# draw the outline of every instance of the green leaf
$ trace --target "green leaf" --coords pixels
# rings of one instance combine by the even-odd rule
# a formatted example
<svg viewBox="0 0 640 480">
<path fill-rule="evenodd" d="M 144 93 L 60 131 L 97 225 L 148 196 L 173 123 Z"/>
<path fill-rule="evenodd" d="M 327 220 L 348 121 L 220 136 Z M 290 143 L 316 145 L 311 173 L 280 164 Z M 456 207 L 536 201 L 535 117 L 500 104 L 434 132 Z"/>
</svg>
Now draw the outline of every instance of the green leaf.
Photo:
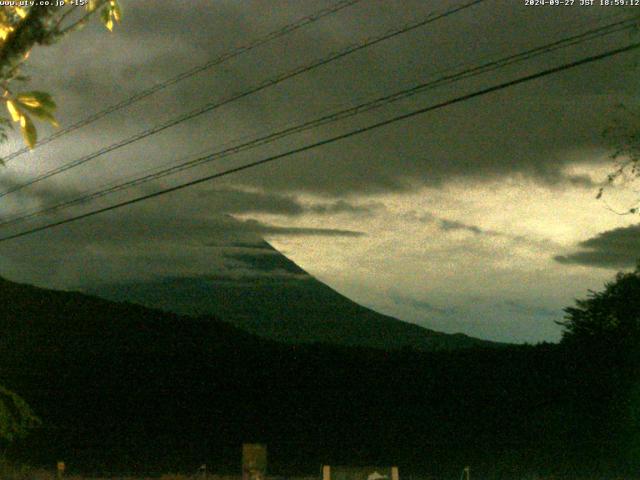
<svg viewBox="0 0 640 480">
<path fill-rule="evenodd" d="M 95 10 L 99 5 L 100 2 L 97 0 L 89 0 L 88 4 L 87 5 L 87 10 L 89 10 L 91 12 Z"/>
<path fill-rule="evenodd" d="M 36 145 L 37 141 L 37 132 L 35 126 L 32 121 L 27 115 L 23 115 L 20 120 L 21 127 L 21 131 L 24 139 L 28 146 L 32 149 Z"/>
<path fill-rule="evenodd" d="M 119 22 L 121 18 L 121 8 L 117 0 L 109 0 L 107 4 L 101 11 L 101 21 L 109 31 L 112 31 L 114 26 L 115 22 Z"/>
<path fill-rule="evenodd" d="M 42 423 L 36 416 L 24 400 L 14 393 L 8 390 L 0 385 L 0 440 L 11 441 L 25 436 L 29 430 Z"/>
<path fill-rule="evenodd" d="M 13 129 L 14 127 L 14 125 L 9 118 L 4 117 L 0 117 L 0 129 L 7 129 L 5 128 Z"/>
<path fill-rule="evenodd" d="M 117 22 L 120 22 L 121 18 L 121 8 L 118 0 L 111 0 L 110 4 L 111 6 L 111 11 L 113 19 Z"/>
<path fill-rule="evenodd" d="M 59 126 L 55 118 L 51 112 L 41 107 L 31 107 L 26 105 L 22 105 L 23 109 L 28 111 L 32 116 L 40 120 L 46 121 L 55 127 Z"/>
<path fill-rule="evenodd" d="M 111 9 L 107 6 L 108 7 L 104 7 L 101 11 L 101 20 L 105 27 L 111 31 L 113 28 L 113 22 L 111 13 Z"/>
<path fill-rule="evenodd" d="M 16 105 L 13 101 L 7 99 L 6 104 L 7 108 L 10 114 L 13 121 L 19 121 L 21 117 L 21 113 Z"/>
<path fill-rule="evenodd" d="M 40 107 L 47 111 L 52 112 L 56 109 L 56 105 L 53 100 L 51 95 L 45 92 L 39 91 L 30 91 L 28 92 L 22 92 L 15 97 L 17 101 L 24 106 L 36 107 Z"/>
</svg>

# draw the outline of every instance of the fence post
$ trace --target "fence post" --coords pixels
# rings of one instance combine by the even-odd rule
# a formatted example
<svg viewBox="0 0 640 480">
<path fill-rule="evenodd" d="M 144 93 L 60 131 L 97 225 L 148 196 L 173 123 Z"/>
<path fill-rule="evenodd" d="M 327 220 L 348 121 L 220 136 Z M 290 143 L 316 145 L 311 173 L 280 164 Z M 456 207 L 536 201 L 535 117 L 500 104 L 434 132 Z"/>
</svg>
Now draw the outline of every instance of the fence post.
<svg viewBox="0 0 640 480">
<path fill-rule="evenodd" d="M 242 480 L 265 480 L 267 469 L 267 449 L 266 445 L 260 444 L 242 444 Z"/>
<path fill-rule="evenodd" d="M 331 467 L 328 465 L 323 465 L 322 470 L 322 480 L 330 480 L 331 478 Z"/>
<path fill-rule="evenodd" d="M 392 466 L 391 469 L 391 480 L 399 480 L 399 470 L 397 466 Z"/>
<path fill-rule="evenodd" d="M 65 462 L 63 461 L 58 461 L 57 464 L 57 471 L 56 475 L 57 479 L 61 479 L 63 478 L 66 467 Z"/>
</svg>

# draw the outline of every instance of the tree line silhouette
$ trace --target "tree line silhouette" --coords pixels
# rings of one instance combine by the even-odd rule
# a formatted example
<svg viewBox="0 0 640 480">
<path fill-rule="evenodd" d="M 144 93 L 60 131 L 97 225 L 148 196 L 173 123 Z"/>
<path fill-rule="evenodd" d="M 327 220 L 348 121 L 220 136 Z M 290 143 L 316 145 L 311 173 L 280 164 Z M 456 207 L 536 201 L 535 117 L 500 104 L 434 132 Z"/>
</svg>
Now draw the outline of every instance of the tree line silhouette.
<svg viewBox="0 0 640 480">
<path fill-rule="evenodd" d="M 13 459 L 35 465 L 50 465 L 58 459 L 65 459 L 71 470 L 88 473 L 189 471 L 205 462 L 213 472 L 237 472 L 241 442 L 260 442 L 269 445 L 271 472 L 284 475 L 315 474 L 321 464 L 398 464 L 403 475 L 444 478 L 458 475 L 462 466 L 470 465 L 475 473 L 488 479 L 532 475 L 578 478 L 596 475 L 605 478 L 637 476 L 640 465 L 640 270 L 619 275 L 601 291 L 565 309 L 563 340 L 558 344 L 525 345 L 432 352 L 404 349 L 391 351 L 323 345 L 286 345 L 255 337 L 211 317 L 187 317 L 70 292 L 57 292 L 0 280 L 0 381 L 23 397 L 43 421 L 26 440 L 12 443 L 7 454 Z"/>
</svg>

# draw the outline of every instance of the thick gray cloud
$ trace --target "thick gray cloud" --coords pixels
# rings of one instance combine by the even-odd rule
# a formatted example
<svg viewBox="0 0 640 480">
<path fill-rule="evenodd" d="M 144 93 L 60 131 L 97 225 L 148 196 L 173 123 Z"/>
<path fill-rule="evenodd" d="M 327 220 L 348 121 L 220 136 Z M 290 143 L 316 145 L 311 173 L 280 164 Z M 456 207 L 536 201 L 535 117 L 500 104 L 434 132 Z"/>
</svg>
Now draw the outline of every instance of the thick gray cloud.
<svg viewBox="0 0 640 480">
<path fill-rule="evenodd" d="M 534 317 L 557 317 L 561 316 L 562 312 L 557 310 L 542 306 L 531 305 L 518 302 L 511 300 L 503 302 L 512 312 L 527 315 Z"/>
<path fill-rule="evenodd" d="M 600 150 L 606 146 L 600 136 L 614 105 L 632 93 L 634 56 L 630 54 L 554 76 L 400 123 L 235 176 L 233 181 L 279 193 L 305 191 L 333 195 L 409 190 L 426 184 L 437 185 L 459 178 L 492 179 L 518 172 L 552 184 L 589 183 L 588 178 L 563 174 L 563 167 L 576 159 L 567 157 L 567 152 Z M 358 101 L 409 86 L 459 64 L 467 66 L 532 47 L 602 23 L 610 10 L 595 7 L 555 9 L 553 13 L 505 0 L 491 1 L 295 78 L 137 144 L 110 157 L 120 166 L 111 172 L 125 172 L 155 155 L 166 162 L 168 150 L 184 152 L 263 134 Z M 35 73 L 44 75 L 50 90 L 61 95 L 63 125 L 87 114 L 86 104 L 94 110 L 205 61 L 319 8 L 319 3 L 293 2 L 190 2 L 188 8 L 173 1 L 127 1 L 127 16 L 116 34 L 109 36 L 94 24 L 74 40 L 73 56 L 62 44 L 33 59 Z M 347 45 L 436 10 L 444 10 L 458 2 L 443 0 L 436 2 L 366 0 L 359 4 L 177 85 L 132 108 L 117 113 L 75 135 L 74 140 L 87 138 L 87 145 L 125 136 L 211 101 L 219 100 Z M 378 111 L 238 156 L 238 161 L 253 160 L 447 98 L 625 43 L 629 36 L 622 34 L 571 48 L 525 64 L 430 92 Z M 49 151 L 58 163 L 69 150 L 68 141 L 60 141 Z M 70 66 L 70 74 L 46 78 L 45 74 L 63 61 Z M 94 55 L 97 44 L 104 56 Z M 254 15 L 258 11 L 268 11 L 270 15 Z"/>
<path fill-rule="evenodd" d="M 440 226 L 444 231 L 455 230 L 460 230 L 467 231 L 476 234 L 490 233 L 474 225 L 470 225 L 462 222 L 449 220 L 445 219 L 439 219 Z"/>
<path fill-rule="evenodd" d="M 478 235 L 487 235 L 498 236 L 500 232 L 484 229 L 478 226 L 445 218 L 430 212 L 419 212 L 411 211 L 403 215 L 408 221 L 430 224 L 435 223 L 442 231 L 453 231 L 460 230 L 469 232 Z"/>
<path fill-rule="evenodd" d="M 573 264 L 613 269 L 634 267 L 640 260 L 640 224 L 627 227 L 619 228 L 603 232 L 594 237 L 579 243 L 577 251 L 564 255 L 555 256 L 555 261 L 566 264 Z"/>
<path fill-rule="evenodd" d="M 224 188 L 201 189 L 197 191 L 183 193 L 183 200 L 206 210 L 223 214 L 271 214 L 294 217 L 309 213 L 324 215 L 346 214 L 353 215 L 370 215 L 383 207 L 378 203 L 355 204 L 345 200 L 306 203 L 302 203 L 294 195 L 255 191 L 247 191 L 222 187 Z M 31 187 L 20 191 L 8 197 L 9 201 L 3 205 L 7 220 L 51 206 L 61 205 L 82 196 L 92 191 L 82 191 L 72 187 L 63 188 L 59 186 L 39 183 Z M 52 211 L 43 217 L 54 220 L 60 218 L 59 212 L 68 216 L 79 208 L 84 208 L 88 202 L 74 204 L 75 210 L 64 209 Z M 0 191 L 10 190 L 21 183 L 9 177 L 0 178 Z M 141 189 L 133 189 L 134 193 L 141 194 L 153 192 L 156 187 L 148 185 Z"/>
<path fill-rule="evenodd" d="M 391 299 L 396 303 L 400 305 L 406 305 L 417 310 L 419 310 L 427 314 L 432 314 L 450 316 L 456 315 L 459 312 L 454 308 L 445 308 L 437 306 L 432 303 L 427 301 L 406 296 L 395 293 L 391 295 Z"/>
<path fill-rule="evenodd" d="M 403 215 L 406 220 L 413 222 L 417 222 L 427 224 L 436 224 L 438 228 L 444 232 L 451 232 L 458 231 L 467 232 L 477 236 L 500 238 L 506 239 L 517 242 L 535 245 L 540 245 L 540 241 L 524 236 L 482 227 L 473 224 L 446 218 L 431 212 L 419 212 L 411 211 Z M 547 241 L 543 243 L 550 244 Z"/>
<path fill-rule="evenodd" d="M 341 199 L 341 200 L 308 204 L 301 203 L 295 196 L 288 194 L 281 194 L 272 192 L 246 191 L 230 188 L 217 188 L 200 193 L 201 198 L 219 211 L 232 214 L 253 213 L 267 213 L 291 216 L 297 216 L 307 213 L 327 215 L 343 213 L 362 215 L 371 214 L 375 210 L 382 207 L 378 204 L 372 203 L 360 205 Z"/>
<path fill-rule="evenodd" d="M 249 266 L 231 255 L 253 253 L 265 237 L 281 236 L 298 237 L 338 237 L 355 240 L 365 234 L 351 230 L 275 225 L 252 219 L 237 219 L 208 208 L 207 199 L 194 197 L 188 202 L 175 202 L 175 198 L 164 197 L 152 204 L 140 204 L 116 211 L 109 212 L 28 236 L 16 241 L 1 243 L 0 248 L 1 275 L 13 280 L 30 282 L 49 287 L 84 287 L 102 283 L 130 280 L 146 280 L 166 276 L 194 276 L 228 272 L 236 274 L 242 269 L 250 270 Z M 39 225 L 40 219 L 32 224 Z M 17 226 L 13 231 L 21 231 Z"/>
<path fill-rule="evenodd" d="M 348 237 L 361 237 L 365 235 L 363 232 L 349 230 L 326 228 L 312 228 L 286 227 L 270 225 L 253 219 L 241 221 L 239 227 L 243 231 L 250 232 L 254 232 L 259 235 L 269 236 L 274 235 L 299 236 L 325 236 Z"/>
<path fill-rule="evenodd" d="M 636 103 L 636 54 L 629 54 L 505 90 L 313 150 L 193 188 L 0 245 L 0 275 L 53 287 L 182 275 L 245 274 L 247 269 L 268 274 L 268 261 L 251 266 L 246 261 L 264 236 L 300 242 L 299 251 L 317 252 L 315 266 L 328 281 L 357 270 L 358 262 L 371 266 L 352 281 L 359 286 L 374 275 L 382 291 L 398 284 L 391 264 L 406 277 L 406 284 L 435 284 L 461 265 L 455 263 L 499 242 L 501 255 L 481 255 L 488 263 L 502 261 L 499 269 L 522 268 L 540 255 L 524 232 L 540 233 L 540 228 L 476 215 L 464 188 L 483 189 L 487 182 L 508 183 L 514 189 L 543 185 L 556 192 L 596 188 L 597 181 L 582 173 L 564 171 L 575 163 L 590 163 L 595 170 L 608 151 L 601 135 L 617 102 Z M 210 153 L 460 69 L 531 48 L 604 23 L 622 10 L 607 8 L 532 8 L 511 0 L 489 0 L 479 6 L 309 72 L 103 156 L 83 166 L 3 198 L 0 213 L 4 218 Z M 63 128 L 90 114 L 333 3 L 329 0 L 302 2 L 298 0 L 194 0 L 186 3 L 166 0 L 124 0 L 124 23 L 111 35 L 95 22 L 57 46 L 35 49 L 27 63 L 35 88 L 52 92 L 60 106 L 59 119 Z M 278 75 L 397 26 L 458 4 L 460 0 L 362 0 L 359 4 L 176 85 L 14 160 L 0 174 L 1 185 L 11 186 L 212 102 L 218 102 Z M 64 213 L 80 213 L 263 158 L 536 71 L 625 44 L 630 38 L 622 34 L 565 49 L 524 64 L 430 91 L 371 112 L 210 163 Z M 475 334 L 488 327 L 479 318 L 541 317 L 537 312 L 504 304 L 503 290 L 486 302 L 483 316 L 475 314 L 478 302 L 455 306 L 456 296 L 429 300 L 429 293 L 414 292 L 397 301 L 417 316 L 443 305 L 442 317 L 458 329 L 476 322 Z M 421 194 L 438 196 L 454 190 L 462 193 L 458 202 L 385 205 L 381 202 Z M 453 288 L 474 291 L 480 282 L 472 275 L 468 278 L 456 277 Z M 381 232 L 389 234 L 378 257 L 367 253 Z M 606 249 L 583 244 L 582 255 L 597 255 L 602 264 Z M 18 137 L 0 151 L 2 156 L 23 144 Z M 576 254 L 557 260 L 593 265 Z M 417 255 L 427 248 L 444 252 L 440 257 Z M 430 212 L 403 216 L 401 212 L 424 207 Z M 552 245 L 556 230 L 550 229 L 545 245 Z M 406 271 L 435 272 L 412 278 Z M 503 199 L 507 208 L 515 197 L 508 192 Z M 520 216 L 535 215 L 534 205 Z M 0 230 L 0 236 L 21 229 Z M 505 329 L 494 325 L 495 336 Z"/>
</svg>

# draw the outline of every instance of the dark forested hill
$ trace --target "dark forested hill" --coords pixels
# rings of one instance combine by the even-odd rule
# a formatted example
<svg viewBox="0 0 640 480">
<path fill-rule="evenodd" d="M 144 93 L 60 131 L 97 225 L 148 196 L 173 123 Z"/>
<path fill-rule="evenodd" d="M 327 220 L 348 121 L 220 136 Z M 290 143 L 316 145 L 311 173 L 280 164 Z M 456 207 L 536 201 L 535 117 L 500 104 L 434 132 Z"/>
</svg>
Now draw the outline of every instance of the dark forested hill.
<svg viewBox="0 0 640 480">
<path fill-rule="evenodd" d="M 224 275 L 190 278 L 165 278 L 156 281 L 105 285 L 92 288 L 87 292 L 117 301 L 127 301 L 180 314 L 208 314 L 217 316 L 249 332 L 268 338 L 289 343 L 320 343 L 393 349 L 408 347 L 424 350 L 453 349 L 492 345 L 492 343 L 461 334 L 444 334 L 377 313 L 350 300 L 316 279 L 264 241 L 245 252 L 228 254 L 229 260 L 235 263 L 236 269 Z"/>
<path fill-rule="evenodd" d="M 579 366 L 587 362 L 554 345 L 427 352 L 408 349 L 395 351 L 320 345 L 284 345 L 256 337 L 210 317 L 191 318 L 74 293 L 45 290 L 2 280 L 0 284 L 0 383 L 23 395 L 43 421 L 43 426 L 24 443 L 13 448 L 12 455 L 28 463 L 52 465 L 58 459 L 66 460 L 70 471 L 155 473 L 180 470 L 192 473 L 205 462 L 211 471 L 238 472 L 241 442 L 256 441 L 268 443 L 271 473 L 316 473 L 320 464 L 398 463 L 403 473 L 456 479 L 462 467 L 469 464 L 483 478 L 513 478 L 534 472 L 560 474 L 627 472 L 638 466 L 622 460 L 609 429 L 613 423 L 609 407 L 617 402 L 605 376 L 587 377 Z"/>
</svg>

